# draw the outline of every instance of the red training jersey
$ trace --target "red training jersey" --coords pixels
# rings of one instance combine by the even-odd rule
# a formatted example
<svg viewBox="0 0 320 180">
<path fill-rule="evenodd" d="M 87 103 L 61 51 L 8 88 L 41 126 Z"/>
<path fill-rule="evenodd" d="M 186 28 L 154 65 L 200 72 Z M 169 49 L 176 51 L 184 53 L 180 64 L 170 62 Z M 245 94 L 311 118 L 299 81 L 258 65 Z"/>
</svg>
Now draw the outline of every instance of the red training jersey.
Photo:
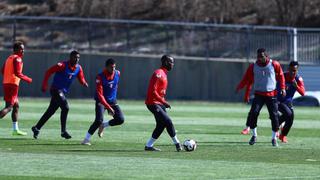
<svg viewBox="0 0 320 180">
<path fill-rule="evenodd" d="M 162 67 L 159 69 L 155 70 L 149 82 L 149 85 L 147 95 L 145 102 L 146 105 L 163 104 L 167 104 L 165 98 L 167 87 L 168 82 L 167 79 L 167 75 L 168 71 L 164 68 Z"/>
</svg>

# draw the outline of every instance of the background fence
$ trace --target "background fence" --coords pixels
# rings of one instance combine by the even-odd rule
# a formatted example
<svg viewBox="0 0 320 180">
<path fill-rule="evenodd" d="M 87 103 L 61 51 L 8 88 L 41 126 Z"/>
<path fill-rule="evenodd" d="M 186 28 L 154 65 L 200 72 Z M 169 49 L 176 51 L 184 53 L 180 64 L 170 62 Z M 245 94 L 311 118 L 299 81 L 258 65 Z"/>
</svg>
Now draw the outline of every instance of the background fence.
<svg viewBox="0 0 320 180">
<path fill-rule="evenodd" d="M 246 60 L 255 58 L 257 48 L 264 46 L 274 59 L 285 61 L 296 59 L 303 63 L 314 64 L 320 64 L 320 29 L 306 29 L 286 27 L 273 27 L 241 25 L 227 25 L 204 23 L 189 23 L 154 21 L 120 20 L 85 18 L 59 17 L 0 16 L 0 49 L 11 49 L 13 39 L 19 39 L 25 41 L 29 50 L 69 51 L 71 49 L 78 49 L 84 52 L 92 53 L 105 52 L 112 52 L 132 54 L 138 54 L 157 55 L 165 53 L 181 56 L 208 58 L 234 58 Z"/>
<path fill-rule="evenodd" d="M 169 80 L 168 99 L 227 101 L 240 101 L 243 97 L 234 93 L 236 87 L 248 65 L 248 61 L 253 61 L 256 55 L 256 48 L 265 47 L 272 58 L 279 60 L 285 65 L 290 60 L 297 58 L 302 65 L 300 74 L 305 78 L 306 90 L 320 90 L 320 29 L 300 29 L 285 27 L 273 27 L 206 24 L 171 22 L 112 20 L 73 18 L 47 17 L 14 17 L 0 16 L 0 65 L 4 62 L 6 57 L 11 53 L 13 40 L 23 40 L 26 44 L 24 72 L 32 77 L 34 81 L 30 86 L 22 82 L 20 96 L 48 96 L 48 93 L 44 94 L 40 92 L 40 88 L 45 70 L 59 61 L 68 59 L 70 49 L 80 49 L 81 57 L 80 64 L 82 64 L 90 88 L 82 88 L 76 81 L 72 87 L 70 97 L 83 98 L 93 97 L 96 74 L 102 70 L 104 61 L 111 56 L 117 60 L 117 66 L 121 73 L 121 80 L 119 92 L 119 98 L 132 99 L 144 99 L 150 75 L 155 68 L 159 67 L 161 55 L 165 53 L 173 55 L 176 60 L 174 71 L 169 73 Z"/>
</svg>

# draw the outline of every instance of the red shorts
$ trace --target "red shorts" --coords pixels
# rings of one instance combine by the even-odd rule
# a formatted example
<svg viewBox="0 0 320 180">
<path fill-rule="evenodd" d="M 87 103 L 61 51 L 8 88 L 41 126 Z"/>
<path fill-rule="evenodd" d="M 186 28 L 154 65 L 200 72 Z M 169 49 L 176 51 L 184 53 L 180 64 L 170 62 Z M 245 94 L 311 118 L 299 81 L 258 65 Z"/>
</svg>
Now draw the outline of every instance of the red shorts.
<svg viewBox="0 0 320 180">
<path fill-rule="evenodd" d="M 5 102 L 10 103 L 12 105 L 13 105 L 18 102 L 18 94 L 19 86 L 12 84 L 3 84 L 4 94 L 4 98 Z"/>
</svg>

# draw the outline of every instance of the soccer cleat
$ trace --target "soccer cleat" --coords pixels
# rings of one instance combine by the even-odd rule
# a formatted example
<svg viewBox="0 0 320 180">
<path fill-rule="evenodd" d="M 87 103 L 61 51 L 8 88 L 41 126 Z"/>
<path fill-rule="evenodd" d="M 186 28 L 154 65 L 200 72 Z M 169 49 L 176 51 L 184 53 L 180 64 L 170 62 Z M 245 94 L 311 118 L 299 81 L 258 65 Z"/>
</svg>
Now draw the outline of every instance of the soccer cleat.
<svg viewBox="0 0 320 180">
<path fill-rule="evenodd" d="M 80 143 L 83 145 L 91 146 L 91 144 L 89 140 L 85 139 Z"/>
<path fill-rule="evenodd" d="M 104 127 L 103 123 L 99 126 L 98 133 L 98 137 L 102 138 L 104 129 Z"/>
<path fill-rule="evenodd" d="M 257 137 L 256 136 L 252 136 L 250 140 L 249 141 L 249 145 L 254 145 L 256 143 L 257 139 Z"/>
<path fill-rule="evenodd" d="M 249 134 L 250 129 L 248 128 L 246 128 L 242 130 L 241 133 L 241 134 L 245 135 Z"/>
<path fill-rule="evenodd" d="M 148 151 L 162 151 L 160 149 L 153 147 L 151 147 L 145 146 L 145 149 L 143 150 Z"/>
<path fill-rule="evenodd" d="M 34 139 L 37 139 L 40 131 L 34 126 L 30 129 L 32 130 Z"/>
<path fill-rule="evenodd" d="M 182 151 L 182 147 L 180 143 L 176 143 L 178 144 L 175 144 L 176 150 L 178 152 Z"/>
<path fill-rule="evenodd" d="M 70 134 L 66 131 L 62 133 L 61 132 L 61 137 L 65 138 L 66 139 L 71 139 L 72 138 Z"/>
<path fill-rule="evenodd" d="M 282 135 L 280 135 L 279 138 L 281 141 L 281 142 L 286 143 L 288 143 L 287 137 Z"/>
<path fill-rule="evenodd" d="M 26 136 L 27 134 L 28 133 L 18 130 L 13 130 L 12 135 L 15 136 Z"/>
<path fill-rule="evenodd" d="M 272 142 L 272 146 L 277 147 L 278 145 L 277 140 L 276 139 L 272 139 L 271 144 Z"/>
</svg>

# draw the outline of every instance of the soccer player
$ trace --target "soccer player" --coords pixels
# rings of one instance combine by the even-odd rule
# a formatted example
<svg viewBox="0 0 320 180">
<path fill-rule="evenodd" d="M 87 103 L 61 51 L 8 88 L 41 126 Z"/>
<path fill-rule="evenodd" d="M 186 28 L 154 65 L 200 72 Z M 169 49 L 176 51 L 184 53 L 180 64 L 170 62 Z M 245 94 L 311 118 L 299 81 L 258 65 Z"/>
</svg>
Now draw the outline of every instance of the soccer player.
<svg viewBox="0 0 320 180">
<path fill-rule="evenodd" d="M 168 81 L 167 80 L 167 75 L 168 71 L 171 71 L 174 65 L 174 61 L 173 57 L 167 55 L 163 55 L 161 59 L 162 64 L 160 69 L 155 70 L 151 77 L 149 84 L 147 95 L 145 102 L 147 107 L 153 114 L 155 118 L 156 122 L 156 126 L 150 138 L 147 142 L 145 146 L 145 151 L 160 151 L 160 149 L 154 147 L 154 143 L 159 137 L 165 128 L 172 139 L 178 152 L 182 150 L 181 145 L 176 135 L 176 131 L 172 122 L 166 111 L 166 108 L 171 108 L 170 104 L 165 100 L 165 96 L 167 88 Z"/>
<path fill-rule="evenodd" d="M 299 63 L 296 61 L 291 61 L 289 65 L 288 71 L 284 73 L 286 88 L 286 96 L 284 97 L 278 94 L 279 108 L 279 110 L 282 114 L 279 119 L 279 124 L 285 123 L 282 129 L 281 130 L 281 135 L 280 133 L 279 138 L 283 143 L 287 143 L 287 136 L 290 130 L 293 123 L 294 117 L 293 105 L 292 104 L 293 96 L 297 90 L 300 95 L 304 96 L 305 92 L 304 83 L 302 77 L 298 75 L 298 71 Z M 279 83 L 277 89 L 280 89 Z"/>
<path fill-rule="evenodd" d="M 75 78 L 77 77 L 80 82 L 83 86 L 88 87 L 88 85 L 84 77 L 84 74 L 82 68 L 78 63 L 80 59 L 80 53 L 75 50 L 70 53 L 69 61 L 60 62 L 50 68 L 46 71 L 44 79 L 42 85 L 42 90 L 44 93 L 47 89 L 49 79 L 51 75 L 55 73 L 53 81 L 50 89 L 51 99 L 50 104 L 46 111 L 37 123 L 36 125 L 31 128 L 33 132 L 33 138 L 37 139 L 41 128 L 56 111 L 60 106 L 61 110 L 60 118 L 61 124 L 61 137 L 66 139 L 70 139 L 71 135 L 66 131 L 66 124 L 69 108 L 67 100 L 65 96 L 68 92 L 70 86 Z"/>
<path fill-rule="evenodd" d="M 114 59 L 110 58 L 105 63 L 105 69 L 100 73 L 96 77 L 96 90 L 94 99 L 96 100 L 95 107 L 95 114 L 96 114 L 94 122 L 91 125 L 84 139 L 81 144 L 86 145 L 91 145 L 90 140 L 91 137 L 99 127 L 98 133 L 98 137 L 102 137 L 104 128 L 111 126 L 115 126 L 120 125 L 124 123 L 124 117 L 119 105 L 117 103 L 117 93 L 118 85 L 120 77 L 120 71 L 116 70 L 116 63 Z M 106 109 L 110 115 L 114 118 L 108 121 L 104 121 L 104 113 Z"/>
<path fill-rule="evenodd" d="M 26 81 L 27 83 L 31 83 L 32 79 L 22 73 L 23 65 L 23 60 L 22 60 L 24 53 L 24 45 L 22 42 L 18 41 L 13 44 L 13 54 L 8 57 L 4 64 L 2 68 L 3 80 L 3 86 L 4 94 L 5 106 L 0 112 L 0 118 L 2 118 L 8 113 L 12 110 L 12 114 L 13 130 L 12 135 L 19 135 L 23 136 L 27 135 L 27 133 L 20 130 L 19 131 L 18 122 L 18 116 L 19 106 L 18 95 L 20 80 Z"/>
<path fill-rule="evenodd" d="M 277 87 L 276 89 L 277 81 L 279 84 L 280 94 L 284 96 L 286 95 L 285 86 L 285 82 L 283 72 L 280 63 L 276 61 L 269 58 L 264 48 L 259 48 L 257 51 L 257 61 L 249 66 L 243 78 L 237 87 L 236 91 L 238 91 L 246 86 L 247 86 L 249 91 L 253 83 L 254 89 L 254 94 L 255 96 L 249 113 L 247 119 L 247 125 L 249 125 L 252 131 L 252 136 L 249 142 L 250 146 L 251 145 L 255 144 L 257 140 L 257 119 L 262 108 L 266 103 L 269 114 L 271 120 L 272 128 L 272 138 L 271 142 L 273 146 L 278 146 L 276 134 L 279 128 L 279 119 L 277 99 Z"/>
</svg>

